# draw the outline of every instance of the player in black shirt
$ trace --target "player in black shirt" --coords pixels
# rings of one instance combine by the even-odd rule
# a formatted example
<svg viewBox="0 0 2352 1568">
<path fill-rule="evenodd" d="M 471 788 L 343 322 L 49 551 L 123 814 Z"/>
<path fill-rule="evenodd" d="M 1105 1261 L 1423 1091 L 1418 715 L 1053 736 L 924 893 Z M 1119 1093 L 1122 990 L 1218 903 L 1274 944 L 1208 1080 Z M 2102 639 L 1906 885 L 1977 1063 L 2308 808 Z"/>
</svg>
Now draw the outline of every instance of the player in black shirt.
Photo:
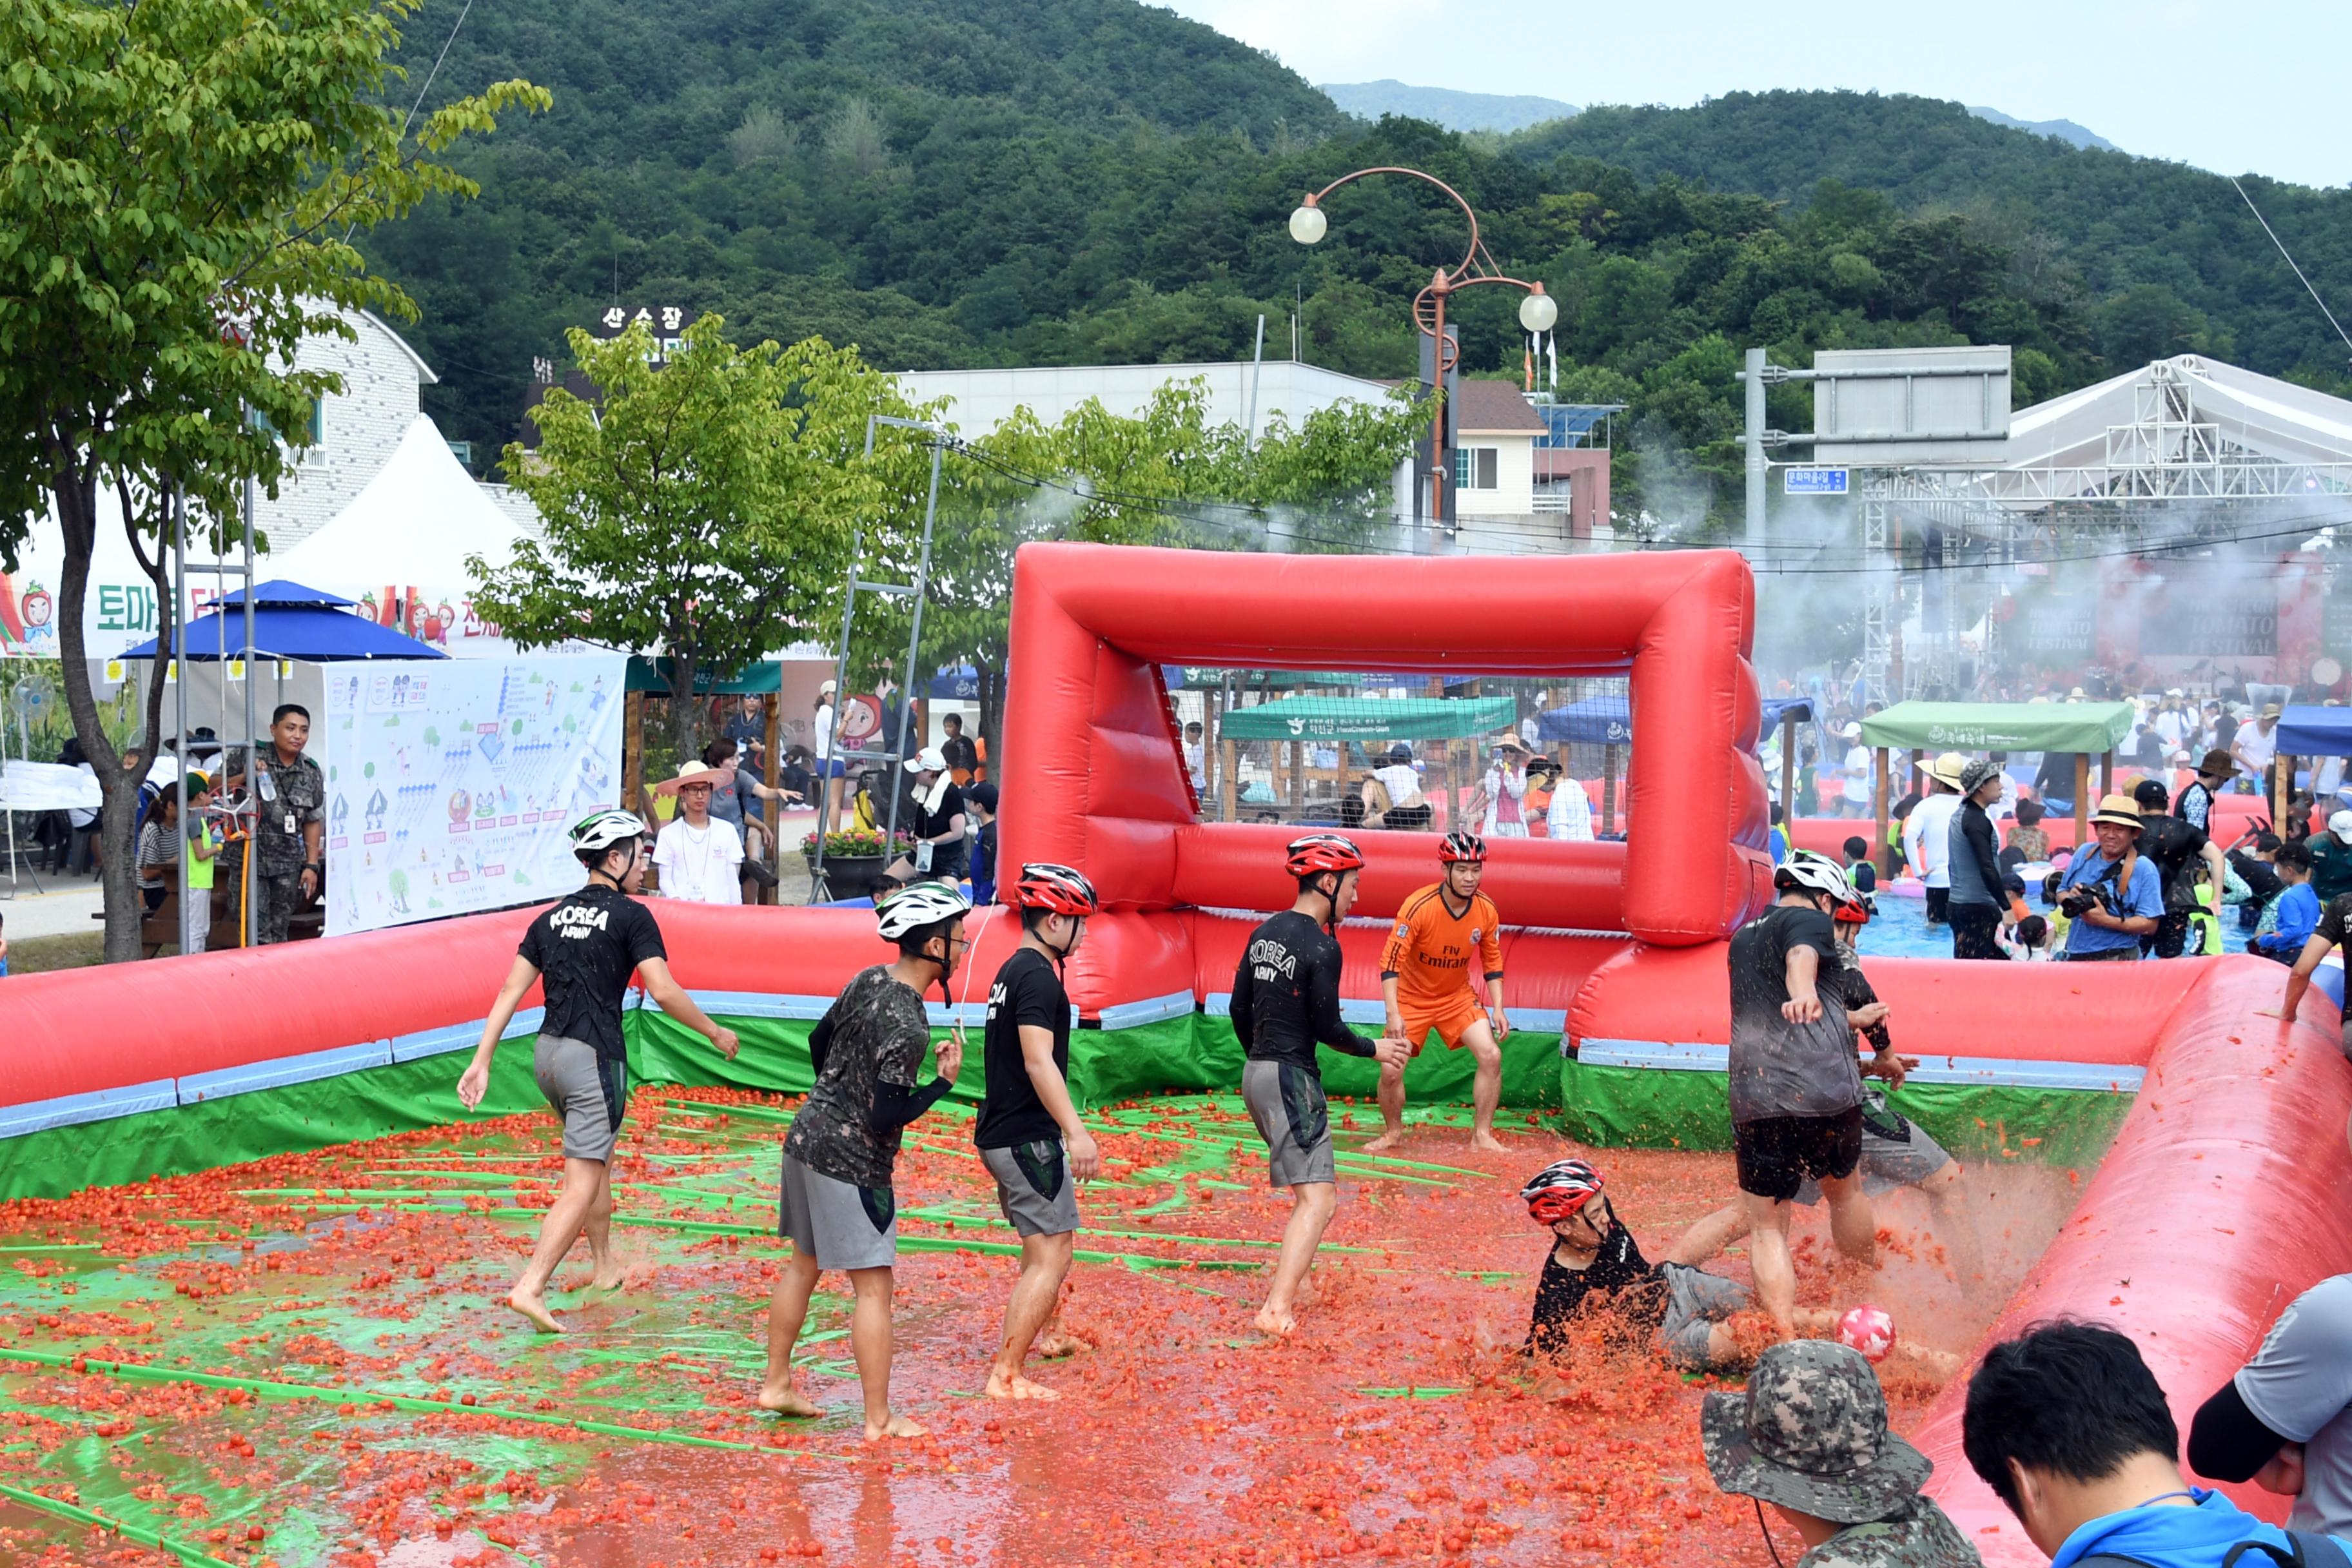
<svg viewBox="0 0 2352 1568">
<path fill-rule="evenodd" d="M 588 872 L 587 884 L 544 911 L 530 925 L 470 1063 L 456 1087 L 467 1110 L 478 1109 L 488 1089 L 491 1058 L 523 996 L 536 981 L 545 981 L 545 1005 L 535 1047 L 534 1072 L 542 1092 L 563 1118 L 564 1177 L 541 1227 L 538 1246 L 509 1297 L 509 1307 L 546 1333 L 564 1331 L 545 1305 L 543 1291 L 575 1239 L 585 1234 L 593 1258 L 592 1288 L 611 1289 L 622 1281 L 608 1242 L 613 1199 L 609 1162 L 625 1105 L 626 1058 L 621 1005 L 634 973 L 664 1013 L 704 1035 L 730 1060 L 737 1053 L 736 1035 L 712 1022 L 671 975 L 659 930 L 649 910 L 631 897 L 644 880 L 646 825 L 631 813 L 606 809 L 591 815 L 570 830 L 572 849 Z"/>
<path fill-rule="evenodd" d="M 992 986 L 983 1041 L 985 1088 L 976 1123 L 975 1142 L 997 1185 L 1002 1212 L 1022 1238 L 1022 1269 L 1008 1305 L 1001 1345 L 983 1391 L 990 1398 L 1058 1398 L 1058 1394 L 1021 1375 L 1032 1344 L 1045 1357 L 1069 1354 L 1078 1344 L 1058 1323 L 1061 1288 L 1070 1268 L 1079 1218 L 1074 1184 L 1092 1180 L 1099 1170 L 1098 1148 L 1078 1117 L 1067 1083 L 1070 1006 L 1061 973 L 1084 939 L 1086 920 L 1100 908 L 1095 889 L 1082 874 L 1065 866 L 1037 862 L 1023 866 L 1008 901 L 1022 913 L 1023 942 L 1000 969 Z"/>
<path fill-rule="evenodd" d="M 1342 958 L 1335 930 L 1355 900 L 1362 856 L 1351 840 L 1326 832 L 1299 837 L 1288 847 L 1286 868 L 1298 884 L 1293 909 L 1269 919 L 1253 932 L 1237 970 L 1230 1005 L 1233 1026 L 1246 1054 L 1242 1088 L 1245 1103 L 1268 1148 L 1272 1185 L 1291 1188 L 1294 1199 L 1266 1302 L 1255 1321 L 1261 1332 L 1285 1336 L 1296 1328 L 1294 1302 L 1336 1208 L 1336 1173 L 1326 1102 L 1315 1051 L 1318 1044 L 1401 1068 L 1411 1055 L 1405 1041 L 1388 1038 L 1367 1042 L 1341 1023 L 1339 991 Z"/>
<path fill-rule="evenodd" d="M 1670 1363 L 1684 1371 L 1719 1369 L 1738 1359 L 1738 1345 L 1725 1320 L 1756 1303 L 1746 1287 L 1675 1258 L 1655 1265 L 1649 1263 L 1603 1194 L 1603 1178 L 1588 1162 L 1572 1158 L 1557 1161 L 1532 1178 L 1520 1192 L 1531 1216 L 1555 1237 L 1539 1279 L 1527 1352 L 1541 1357 L 1559 1357 L 1571 1349 L 1570 1324 L 1596 1292 L 1601 1293 L 1618 1325 L 1633 1343 L 1654 1346 Z M 1800 1311 L 1810 1330 L 1822 1331 L 1833 1322 L 1832 1314 Z"/>
</svg>

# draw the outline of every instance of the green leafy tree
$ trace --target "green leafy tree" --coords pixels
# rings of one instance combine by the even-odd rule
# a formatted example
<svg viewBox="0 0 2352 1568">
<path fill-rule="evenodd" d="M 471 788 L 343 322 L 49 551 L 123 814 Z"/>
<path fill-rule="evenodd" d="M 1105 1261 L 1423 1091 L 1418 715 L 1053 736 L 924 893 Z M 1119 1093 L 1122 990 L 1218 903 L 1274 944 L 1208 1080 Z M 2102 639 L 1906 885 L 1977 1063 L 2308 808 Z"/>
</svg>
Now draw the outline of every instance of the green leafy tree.
<svg viewBox="0 0 2352 1568">
<path fill-rule="evenodd" d="M 1239 426 L 1209 422 L 1204 386 L 1192 381 L 1163 385 L 1135 416 L 1114 415 L 1091 399 L 1050 426 L 1023 407 L 997 429 L 951 453 L 944 469 L 919 679 L 934 665 L 969 662 L 979 675 L 980 727 L 992 758 L 1001 759 L 1013 552 L 1024 542 L 1053 539 L 1200 548 L 1325 552 L 1365 547 L 1388 523 L 1393 474 L 1427 416 L 1402 397 L 1384 405 L 1343 404 L 1313 413 L 1297 428 L 1277 414 L 1254 445 Z M 895 608 L 864 620 L 854 651 L 861 668 L 886 668 L 903 658 L 908 627 Z M 904 537 L 885 537 L 877 543 L 898 557 L 908 553 Z M 919 523 L 919 510 L 902 509 L 897 529 Z"/>
<path fill-rule="evenodd" d="M 534 502 L 545 524 L 542 538 L 520 541 L 510 563 L 495 572 L 472 558 L 483 610 L 522 646 L 551 646 L 576 637 L 668 660 L 673 691 L 690 693 L 699 674 L 724 678 L 828 622 L 835 624 L 856 523 L 907 505 L 904 449 L 894 442 L 871 464 L 862 457 L 869 416 L 913 416 L 895 381 L 816 338 L 783 349 L 771 341 L 740 350 L 725 340 L 723 318 L 708 314 L 688 327 L 681 348 L 658 365 L 645 324 L 604 342 L 574 330 L 570 346 L 596 393 L 593 402 L 554 389 L 534 413 L 541 441 L 535 451 L 510 445 L 504 457 L 510 481 Z M 699 751 L 704 705 L 682 700 L 669 705 L 680 754 Z"/>
<path fill-rule="evenodd" d="M 12 564 L 34 513 L 53 508 L 66 545 L 58 613 L 66 707 L 107 796 L 103 841 L 107 958 L 139 956 L 133 827 L 138 783 L 103 727 L 82 640 L 83 608 L 98 529 L 121 525 L 158 593 L 160 645 L 169 645 L 173 613 L 162 545 L 174 487 L 189 498 L 198 526 L 226 527 L 247 479 L 273 489 L 286 458 L 273 430 L 305 429 L 313 401 L 340 384 L 331 375 L 289 368 L 304 336 L 352 331 L 340 312 L 362 308 L 414 315 L 400 289 L 368 271 L 348 236 L 405 212 L 430 195 L 472 196 L 474 184 L 434 160 L 466 132 L 489 132 L 504 109 L 545 107 L 548 95 L 525 82 L 506 81 L 426 116 L 413 132 L 383 103 L 406 0 L 12 0 L 0 7 L 0 554 Z M 152 755 L 159 732 L 163 656 L 160 646 L 141 748 Z M 101 514 L 100 493 L 110 493 L 119 518 Z"/>
</svg>

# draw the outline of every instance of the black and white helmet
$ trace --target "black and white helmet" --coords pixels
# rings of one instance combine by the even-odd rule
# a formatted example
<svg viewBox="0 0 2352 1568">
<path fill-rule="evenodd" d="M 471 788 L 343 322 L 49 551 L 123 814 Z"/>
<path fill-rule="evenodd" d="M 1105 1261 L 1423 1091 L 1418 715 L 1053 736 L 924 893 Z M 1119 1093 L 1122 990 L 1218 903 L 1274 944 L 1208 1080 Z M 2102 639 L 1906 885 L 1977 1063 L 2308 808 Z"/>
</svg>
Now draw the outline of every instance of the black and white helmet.
<svg viewBox="0 0 2352 1568">
<path fill-rule="evenodd" d="M 1830 897 L 1833 905 L 1842 906 L 1853 901 L 1854 895 L 1844 868 L 1831 858 L 1810 850 L 1794 849 L 1775 872 L 1774 887 L 1782 892 L 1796 887 Z"/>
<path fill-rule="evenodd" d="M 969 912 L 973 908 L 969 898 L 960 889 L 938 881 L 917 881 L 887 897 L 877 908 L 878 934 L 886 940 L 895 942 L 910 933 L 936 926 Z"/>
<path fill-rule="evenodd" d="M 649 829 L 635 814 L 616 808 L 604 808 L 593 813 L 572 826 L 567 837 L 574 855 L 586 864 L 597 866 L 607 850 L 629 841 L 649 837 Z"/>
</svg>

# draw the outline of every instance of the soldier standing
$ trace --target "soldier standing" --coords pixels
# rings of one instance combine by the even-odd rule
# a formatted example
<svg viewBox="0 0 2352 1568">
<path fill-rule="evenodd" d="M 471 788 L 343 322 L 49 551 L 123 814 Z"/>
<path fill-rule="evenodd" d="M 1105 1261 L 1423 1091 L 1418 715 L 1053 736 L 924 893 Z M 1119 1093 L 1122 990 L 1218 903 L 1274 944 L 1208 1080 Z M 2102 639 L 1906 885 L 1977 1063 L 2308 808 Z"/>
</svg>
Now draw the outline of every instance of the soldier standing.
<svg viewBox="0 0 2352 1568">
<path fill-rule="evenodd" d="M 248 941 L 256 946 L 287 942 L 289 920 L 301 904 L 319 896 L 323 879 L 322 843 L 324 778 L 319 764 L 303 753 L 312 722 L 306 708 L 290 703 L 279 705 L 273 713 L 269 744 L 260 749 L 253 774 L 254 808 L 258 813 L 253 835 L 252 918 Z"/>
</svg>

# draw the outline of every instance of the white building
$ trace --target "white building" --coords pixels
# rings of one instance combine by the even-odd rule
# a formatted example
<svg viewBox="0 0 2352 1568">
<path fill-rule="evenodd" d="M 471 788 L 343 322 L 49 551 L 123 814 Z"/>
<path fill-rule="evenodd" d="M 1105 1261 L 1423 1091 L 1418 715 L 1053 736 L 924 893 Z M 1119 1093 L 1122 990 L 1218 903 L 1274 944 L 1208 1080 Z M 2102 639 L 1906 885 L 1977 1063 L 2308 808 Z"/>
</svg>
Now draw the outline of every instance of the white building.
<svg viewBox="0 0 2352 1568">
<path fill-rule="evenodd" d="M 1278 411 L 1295 429 L 1312 413 L 1346 402 L 1384 405 L 1391 385 L 1291 360 L 1243 362 L 903 372 L 898 378 L 911 399 L 919 404 L 946 398 L 945 420 L 967 436 L 994 430 L 1018 407 L 1027 406 L 1044 425 L 1053 426 L 1092 398 L 1116 416 L 1139 415 L 1160 387 L 1196 379 L 1203 384 L 1208 424 L 1242 426 L 1262 435 Z"/>
<path fill-rule="evenodd" d="M 333 372 L 341 377 L 344 390 L 326 395 L 314 409 L 310 445 L 294 453 L 274 499 L 260 497 L 256 523 L 274 549 L 284 550 L 308 537 L 347 507 L 389 461 L 420 412 L 420 387 L 438 382 L 437 376 L 396 331 L 370 311 L 343 311 L 341 316 L 356 333 L 356 342 L 328 334 L 305 339 L 296 353 L 296 368 Z"/>
</svg>

